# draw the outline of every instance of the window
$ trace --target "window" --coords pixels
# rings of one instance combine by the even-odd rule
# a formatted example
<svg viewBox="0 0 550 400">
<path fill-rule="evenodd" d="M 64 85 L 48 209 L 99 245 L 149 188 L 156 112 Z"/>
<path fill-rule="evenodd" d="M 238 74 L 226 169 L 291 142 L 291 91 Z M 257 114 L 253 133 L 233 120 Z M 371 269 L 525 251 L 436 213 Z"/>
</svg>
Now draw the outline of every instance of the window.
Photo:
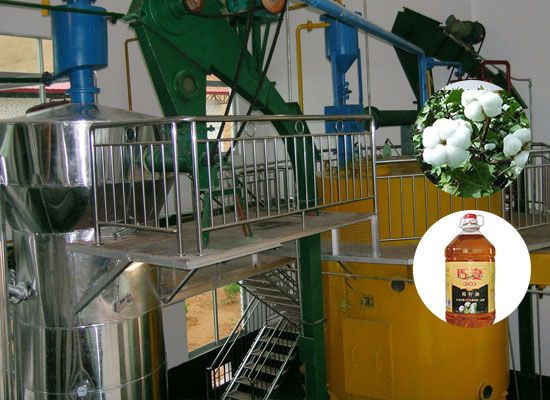
<svg viewBox="0 0 550 400">
<path fill-rule="evenodd" d="M 0 78 L 27 77 L 40 78 L 44 71 L 54 72 L 53 57 L 53 45 L 51 40 L 34 37 L 24 37 L 4 35 L 0 35 Z M 23 114 L 30 108 L 50 100 L 65 98 L 64 92 L 69 86 L 68 82 L 55 83 L 46 88 L 42 85 L 25 85 L 0 82 L 0 119 L 16 117 Z"/>
<path fill-rule="evenodd" d="M 218 344 L 220 340 L 230 335 L 242 315 L 240 286 L 236 283 L 231 283 L 221 288 L 190 297 L 185 300 L 186 306 L 187 333 L 188 339 L 188 351 L 192 352 L 206 346 L 214 344 Z"/>
<path fill-rule="evenodd" d="M 20 37 L 16 36 L 0 35 L 0 53 L 2 56 L 0 59 L 0 71 L 12 73 L 33 73 L 40 74 L 45 71 L 53 71 L 53 49 L 52 40 L 33 37 Z"/>
<path fill-rule="evenodd" d="M 215 369 L 211 371 L 211 387 L 212 389 L 220 387 L 227 383 L 231 381 L 233 377 L 232 371 L 232 367 L 231 362 L 228 362 Z"/>
</svg>

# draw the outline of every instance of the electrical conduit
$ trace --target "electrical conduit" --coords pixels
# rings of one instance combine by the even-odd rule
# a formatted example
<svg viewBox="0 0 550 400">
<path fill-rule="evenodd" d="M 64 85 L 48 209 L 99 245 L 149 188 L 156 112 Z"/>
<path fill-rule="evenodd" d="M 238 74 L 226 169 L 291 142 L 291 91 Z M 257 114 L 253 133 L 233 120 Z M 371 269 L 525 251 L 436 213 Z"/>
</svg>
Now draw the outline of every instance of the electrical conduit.
<svg viewBox="0 0 550 400">
<path fill-rule="evenodd" d="M 305 29 L 309 32 L 314 29 L 325 28 L 331 24 L 324 22 L 314 23 L 311 21 L 307 21 L 307 23 L 301 24 L 296 27 L 296 42 L 297 64 L 297 73 L 298 87 L 299 105 L 303 114 L 304 112 L 304 105 L 303 82 L 302 60 L 301 43 L 301 31 Z"/>
</svg>

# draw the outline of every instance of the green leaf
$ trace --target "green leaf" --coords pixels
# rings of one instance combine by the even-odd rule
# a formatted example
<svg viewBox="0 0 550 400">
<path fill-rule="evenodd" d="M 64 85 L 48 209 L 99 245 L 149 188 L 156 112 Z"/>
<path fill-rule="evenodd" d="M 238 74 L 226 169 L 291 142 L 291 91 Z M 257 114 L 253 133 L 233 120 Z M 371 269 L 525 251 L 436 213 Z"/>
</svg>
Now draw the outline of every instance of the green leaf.
<svg viewBox="0 0 550 400">
<path fill-rule="evenodd" d="M 522 113 L 520 117 L 520 121 L 523 126 L 528 127 L 529 127 L 529 121 L 527 115 L 524 113 Z"/>
<path fill-rule="evenodd" d="M 494 187 L 495 178 L 493 174 L 495 166 L 479 161 L 471 159 L 470 162 L 470 167 L 465 169 L 455 169 L 450 172 L 453 176 L 453 185 L 446 184 L 442 185 L 442 189 L 450 193 L 455 193 L 460 196 L 465 197 L 473 197 L 478 198 L 493 193 L 498 189 Z"/>
</svg>

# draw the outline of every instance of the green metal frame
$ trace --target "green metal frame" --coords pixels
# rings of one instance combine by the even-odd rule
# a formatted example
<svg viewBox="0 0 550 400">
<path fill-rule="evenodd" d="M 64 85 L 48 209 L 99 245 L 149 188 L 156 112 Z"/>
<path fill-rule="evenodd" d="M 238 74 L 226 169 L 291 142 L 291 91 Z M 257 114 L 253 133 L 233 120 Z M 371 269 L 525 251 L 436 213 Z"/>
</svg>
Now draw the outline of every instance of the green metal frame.
<svg viewBox="0 0 550 400">
<path fill-rule="evenodd" d="M 270 19 L 259 17 L 254 19 L 252 30 L 252 53 L 246 52 L 243 61 L 238 82 L 234 82 L 245 30 L 246 18 L 206 18 L 207 15 L 221 15 L 222 3 L 216 0 L 205 0 L 201 15 L 190 15 L 180 0 L 133 0 L 128 13 L 136 17 L 130 24 L 135 31 L 161 106 L 165 116 L 190 115 L 206 115 L 206 78 L 208 74 L 213 74 L 230 87 L 235 87 L 236 92 L 247 101 L 252 101 L 262 78 L 262 67 L 267 46 L 266 28 L 262 40 L 260 24 L 270 23 Z M 320 256 L 320 235 L 315 235 L 299 241 L 299 253 L 302 282 L 302 302 L 304 319 L 302 347 L 308 351 L 301 351 L 302 359 L 306 366 L 306 389 L 308 398 L 323 399 L 327 397 L 324 350 L 323 309 Z M 301 113 L 297 103 L 286 103 L 275 87 L 275 83 L 265 79 L 255 102 L 255 109 L 267 115 L 296 115 Z M 192 171 L 189 127 L 181 125 L 178 129 L 179 139 L 180 169 L 185 172 Z M 294 123 L 276 122 L 274 126 L 280 135 L 297 134 Z M 302 148 L 302 143 L 297 144 L 298 165 L 304 165 L 302 156 L 312 157 L 312 149 L 304 140 L 307 149 Z M 313 177 L 312 165 L 308 163 L 307 176 L 302 168 L 297 168 L 300 187 L 303 191 L 306 176 Z M 207 126 L 198 126 L 198 138 L 207 138 Z M 205 166 L 199 165 L 199 175 L 202 182 L 207 182 Z M 314 184 L 307 186 L 309 201 L 314 202 Z M 287 151 L 294 155 L 293 141 L 289 141 Z M 305 193 L 300 193 L 300 199 L 305 199 Z M 204 155 L 204 147 L 198 151 Z"/>
</svg>

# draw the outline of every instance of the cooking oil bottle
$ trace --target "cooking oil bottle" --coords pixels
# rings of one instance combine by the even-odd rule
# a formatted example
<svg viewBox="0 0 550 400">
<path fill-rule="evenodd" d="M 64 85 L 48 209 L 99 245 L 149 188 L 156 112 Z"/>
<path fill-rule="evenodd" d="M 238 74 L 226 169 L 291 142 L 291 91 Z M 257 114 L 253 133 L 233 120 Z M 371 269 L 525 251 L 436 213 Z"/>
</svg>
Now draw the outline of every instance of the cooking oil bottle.
<svg viewBox="0 0 550 400">
<path fill-rule="evenodd" d="M 492 325 L 495 318 L 495 248 L 479 231 L 484 221 L 483 216 L 469 213 L 462 217 L 460 223 L 461 232 L 451 242 L 445 249 L 446 265 L 446 321 L 457 326 L 474 328 Z"/>
</svg>

